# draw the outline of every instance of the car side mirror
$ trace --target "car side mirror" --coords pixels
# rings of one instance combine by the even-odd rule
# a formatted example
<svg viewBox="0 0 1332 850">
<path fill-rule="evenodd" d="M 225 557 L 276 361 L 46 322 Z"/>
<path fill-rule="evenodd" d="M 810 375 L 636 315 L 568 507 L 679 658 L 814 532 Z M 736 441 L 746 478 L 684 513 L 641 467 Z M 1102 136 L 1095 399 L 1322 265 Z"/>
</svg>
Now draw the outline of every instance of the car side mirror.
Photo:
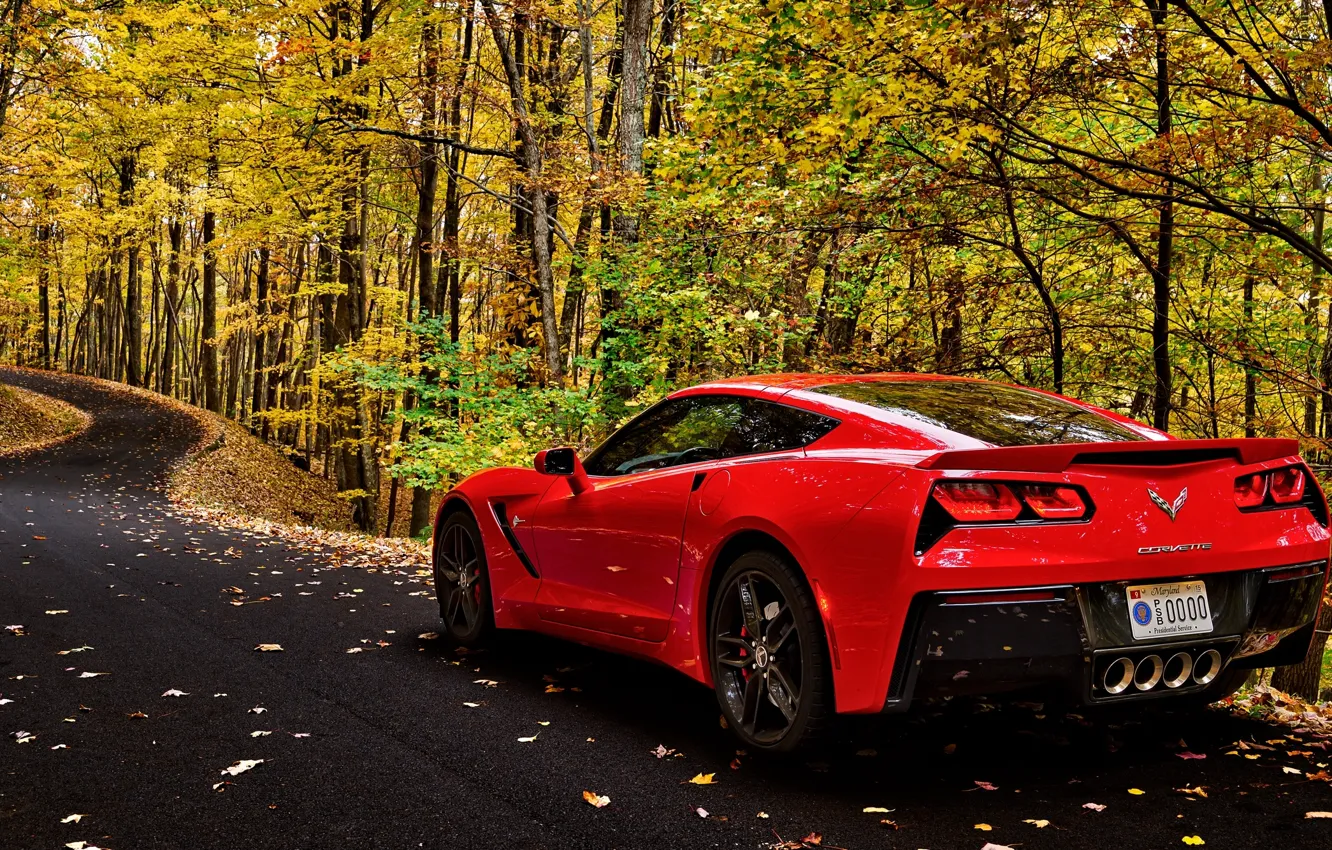
<svg viewBox="0 0 1332 850">
<path fill-rule="evenodd" d="M 590 488 L 590 482 L 586 472 L 574 449 L 569 446 L 539 451 L 534 459 L 533 467 L 539 474 L 564 476 L 569 479 L 570 488 L 576 495 Z"/>
</svg>

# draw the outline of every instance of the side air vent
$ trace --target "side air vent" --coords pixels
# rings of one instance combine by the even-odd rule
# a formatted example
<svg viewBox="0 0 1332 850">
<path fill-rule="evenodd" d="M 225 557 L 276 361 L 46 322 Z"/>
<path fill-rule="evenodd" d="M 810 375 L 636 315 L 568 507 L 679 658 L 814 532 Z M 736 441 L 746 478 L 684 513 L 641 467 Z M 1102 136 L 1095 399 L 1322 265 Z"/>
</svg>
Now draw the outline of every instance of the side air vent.
<svg viewBox="0 0 1332 850">
<path fill-rule="evenodd" d="M 539 575 L 517 538 L 507 515 L 505 503 L 493 503 L 492 508 L 497 522 L 506 540 L 525 569 L 534 578 L 539 578 Z"/>
<path fill-rule="evenodd" d="M 1072 460 L 1071 464 L 1102 465 L 1143 466 L 1161 467 L 1182 465 L 1219 460 L 1240 461 L 1238 450 L 1228 448 L 1199 448 L 1197 449 L 1137 451 L 1130 450 L 1109 452 L 1079 453 Z"/>
</svg>

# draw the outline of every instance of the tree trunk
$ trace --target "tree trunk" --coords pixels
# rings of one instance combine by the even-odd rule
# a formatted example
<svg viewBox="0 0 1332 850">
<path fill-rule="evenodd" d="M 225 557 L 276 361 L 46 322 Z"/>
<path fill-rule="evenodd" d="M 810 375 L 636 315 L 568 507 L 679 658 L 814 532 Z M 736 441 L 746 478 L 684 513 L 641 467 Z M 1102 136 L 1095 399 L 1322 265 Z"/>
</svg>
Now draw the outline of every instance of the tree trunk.
<svg viewBox="0 0 1332 850">
<path fill-rule="evenodd" d="M 203 257 L 200 344 L 199 351 L 202 365 L 200 379 L 203 384 L 204 409 L 221 414 L 221 390 L 218 372 L 218 360 L 216 346 L 217 329 L 216 278 L 217 274 L 216 223 L 213 200 L 208 197 L 203 217 Z M 219 170 L 218 149 L 216 138 L 210 138 L 207 165 L 207 182 L 210 192 L 215 188 Z"/>
<path fill-rule="evenodd" d="M 1168 430 L 1172 391 L 1172 380 L 1169 341 L 1170 278 L 1173 243 L 1174 214 L 1171 196 L 1174 186 L 1167 181 L 1161 191 L 1165 198 L 1160 204 L 1158 213 L 1157 256 L 1152 275 L 1153 289 L 1152 343 L 1155 386 L 1153 404 L 1153 427 L 1163 431 Z M 1167 22 L 1168 0 L 1147 0 L 1155 33 L 1156 52 L 1155 87 L 1155 100 L 1157 108 L 1157 138 L 1166 138 L 1171 134 L 1172 111 L 1169 86 L 1169 69 L 1167 47 Z M 1165 168 L 1170 168 L 1170 158 L 1167 153 Z"/>
<path fill-rule="evenodd" d="M 41 362 L 44 369 L 52 369 L 49 284 L 50 276 L 52 225 L 46 221 L 37 225 L 36 234 L 38 245 L 38 285 L 41 328 Z"/>
<path fill-rule="evenodd" d="M 1253 316 L 1255 277 L 1250 274 L 1245 277 L 1243 284 L 1243 306 L 1244 328 L 1243 348 L 1244 380 L 1244 428 L 1245 436 L 1251 438 L 1256 436 L 1256 391 L 1257 375 L 1252 358 L 1252 332 L 1251 328 Z"/>
<path fill-rule="evenodd" d="M 130 227 L 124 237 L 127 245 L 126 268 L 125 316 L 127 339 L 126 382 L 132 386 L 142 386 L 142 327 L 138 240 L 134 228 Z M 119 165 L 119 205 L 122 210 L 133 205 L 134 200 L 136 161 L 134 156 L 121 157 Z"/>
<path fill-rule="evenodd" d="M 647 44 L 652 16 L 653 0 L 624 0 L 622 71 L 620 85 L 620 115 L 617 133 L 617 147 L 620 169 L 626 176 L 639 177 L 643 174 L 644 120 L 644 106 L 647 71 Z M 621 210 L 615 216 L 614 227 L 616 237 L 623 245 L 632 245 L 638 241 L 639 222 L 637 213 Z"/>
<path fill-rule="evenodd" d="M 1328 640 L 1328 633 L 1332 628 L 1332 606 L 1325 601 L 1320 610 L 1315 627 L 1316 631 L 1309 650 L 1304 660 L 1297 664 L 1275 668 L 1272 680 L 1273 687 L 1311 701 L 1319 699 L 1322 664 Z"/>
<path fill-rule="evenodd" d="M 270 248 L 266 245 L 259 247 L 258 266 L 256 276 L 256 307 L 257 321 L 254 333 L 252 365 L 253 378 L 252 399 L 252 408 L 253 414 L 249 429 L 254 433 L 260 433 L 261 429 L 260 423 L 267 408 L 267 382 L 270 377 L 267 370 L 267 352 L 268 320 L 270 296 L 270 267 L 271 259 Z"/>
<path fill-rule="evenodd" d="M 524 87 L 524 77 L 519 68 L 493 0 L 481 0 L 508 82 L 515 121 L 522 146 L 521 160 L 526 176 L 526 194 L 530 202 L 532 221 L 532 247 L 537 269 L 537 285 L 540 295 L 540 309 L 546 370 L 550 379 L 558 381 L 562 374 L 563 368 L 556 312 L 551 250 L 552 231 L 547 204 L 547 195 L 542 185 L 544 158 L 542 146 L 531 118 Z"/>
<path fill-rule="evenodd" d="M 177 344 L 178 327 L 180 256 L 183 245 L 183 225 L 179 219 L 171 218 L 167 224 L 170 249 L 167 265 L 167 274 L 164 311 L 163 348 L 162 363 L 159 375 L 159 392 L 165 395 L 173 395 L 175 368 L 174 357 Z"/>
</svg>

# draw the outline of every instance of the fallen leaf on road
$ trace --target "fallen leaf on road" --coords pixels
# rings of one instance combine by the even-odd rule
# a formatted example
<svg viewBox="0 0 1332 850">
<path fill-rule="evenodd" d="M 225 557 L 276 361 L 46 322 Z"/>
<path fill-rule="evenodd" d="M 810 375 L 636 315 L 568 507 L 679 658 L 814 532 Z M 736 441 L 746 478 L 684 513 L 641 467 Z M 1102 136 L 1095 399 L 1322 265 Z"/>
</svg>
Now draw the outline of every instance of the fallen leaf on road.
<svg viewBox="0 0 1332 850">
<path fill-rule="evenodd" d="M 189 695 L 189 693 L 181 691 L 177 689 L 169 689 L 160 696 L 165 697 L 181 697 Z"/>
<path fill-rule="evenodd" d="M 93 647 L 86 645 L 71 649 L 59 651 L 57 654 L 63 656 L 69 654 L 93 649 Z"/>
<path fill-rule="evenodd" d="M 1140 789 L 1134 788 L 1129 788 L 1128 791 L 1129 794 L 1137 796 L 1143 795 L 1146 793 Z"/>
<path fill-rule="evenodd" d="M 516 741 L 526 743 L 534 742 L 537 738 L 539 736 L 539 732 L 532 736 L 526 737 L 519 737 Z"/>
<path fill-rule="evenodd" d="M 1187 752 L 1176 753 L 1177 757 L 1188 760 L 1191 759 L 1205 759 L 1207 755 L 1185 751 Z"/>
<path fill-rule="evenodd" d="M 61 819 L 60 823 L 64 824 L 69 823 L 77 823 L 83 818 L 88 816 L 84 814 L 72 814 Z"/>
<path fill-rule="evenodd" d="M 145 713 L 140 711 L 136 711 L 128 714 L 127 713 L 127 717 L 137 719 L 145 719 L 149 716 Z"/>
<path fill-rule="evenodd" d="M 255 738 L 259 737 L 268 736 L 272 734 L 271 730 L 256 730 L 251 733 L 251 737 Z"/>
<path fill-rule="evenodd" d="M 957 746 L 955 743 L 950 743 L 943 748 L 943 752 L 947 755 L 951 755 L 956 752 Z"/>
<path fill-rule="evenodd" d="M 1012 850 L 1014 849 L 1006 845 L 999 845 L 987 842 L 980 850 Z"/>
<path fill-rule="evenodd" d="M 974 829 L 982 831 L 992 831 L 992 826 L 986 823 L 979 823 L 974 825 Z"/>
<path fill-rule="evenodd" d="M 425 640 L 434 640 L 439 638 L 438 633 L 434 632 L 426 632 L 418 635 L 418 639 Z"/>
<path fill-rule="evenodd" d="M 882 807 L 871 806 L 863 808 L 863 813 L 889 813 L 894 810 Z"/>
<path fill-rule="evenodd" d="M 769 819 L 770 817 L 768 813 L 761 811 L 756 814 L 756 817 L 763 819 Z"/>
<path fill-rule="evenodd" d="M 475 708 L 480 706 L 480 703 L 470 702 L 463 702 L 463 705 L 470 708 Z"/>
<path fill-rule="evenodd" d="M 1088 803 L 1083 805 L 1083 808 L 1099 812 L 1103 811 L 1107 808 L 1105 805 L 1094 803 Z"/>
<path fill-rule="evenodd" d="M 261 706 L 257 706 L 248 710 L 248 713 L 261 714 L 267 711 L 267 709 Z"/>
<path fill-rule="evenodd" d="M 47 537 L 40 535 L 32 535 L 32 540 L 42 541 L 46 541 Z"/>
<path fill-rule="evenodd" d="M 54 610 L 47 610 L 44 612 L 48 615 L 58 615 L 67 614 L 70 612 L 66 609 L 58 609 Z"/>
<path fill-rule="evenodd" d="M 496 687 L 500 683 L 496 681 L 488 679 L 477 679 L 479 680 L 474 680 L 473 684 L 479 684 L 485 687 Z"/>
<path fill-rule="evenodd" d="M 1185 787 L 1173 789 L 1178 793 L 1205 798 L 1208 796 L 1204 788 L 1201 786 L 1191 788 Z"/>
<path fill-rule="evenodd" d="M 280 644 L 272 643 L 261 643 L 255 646 L 255 651 L 271 652 L 284 650 Z"/>
<path fill-rule="evenodd" d="M 1332 812 L 1318 811 L 1312 811 L 1310 812 L 1306 812 L 1305 817 L 1307 819 L 1332 819 Z"/>
<path fill-rule="evenodd" d="M 1035 826 L 1037 828 L 1044 828 L 1049 825 L 1050 821 L 1043 819 L 1026 819 L 1022 822 Z"/>
<path fill-rule="evenodd" d="M 716 774 L 712 773 L 705 774 L 701 773 L 689 780 L 689 783 L 699 785 L 717 784 L 714 778 Z"/>
<path fill-rule="evenodd" d="M 585 802 L 597 808 L 602 808 L 610 804 L 611 800 L 608 796 L 599 795 L 592 791 L 585 790 L 582 795 Z"/>
<path fill-rule="evenodd" d="M 1206 843 L 1201 837 L 1195 835 L 1193 836 L 1185 836 L 1181 839 L 1184 844 L 1194 846 L 1200 846 Z"/>
<path fill-rule="evenodd" d="M 109 673 L 103 672 L 90 672 L 86 671 L 82 673 L 78 677 L 83 679 L 92 678 L 100 676 L 109 675 Z"/>
<path fill-rule="evenodd" d="M 709 812 L 705 809 L 701 807 L 696 807 L 694 810 L 697 815 L 702 818 L 706 818 L 709 816 Z"/>
<path fill-rule="evenodd" d="M 563 692 L 565 689 L 561 687 L 551 684 L 547 684 L 545 688 L 544 693 L 551 694 Z"/>
<path fill-rule="evenodd" d="M 346 650 L 346 654 L 354 654 L 363 652 L 363 648 L 359 647 L 354 647 Z"/>
<path fill-rule="evenodd" d="M 987 781 L 974 781 L 976 786 L 983 790 L 990 791 L 995 791 L 999 789 Z"/>
<path fill-rule="evenodd" d="M 1282 768 L 1283 772 L 1289 774 L 1299 775 L 1303 772 L 1299 769 L 1286 766 Z"/>
<path fill-rule="evenodd" d="M 231 766 L 222 770 L 221 774 L 235 776 L 250 770 L 264 762 L 264 759 L 256 760 L 240 760 L 236 762 Z"/>
</svg>

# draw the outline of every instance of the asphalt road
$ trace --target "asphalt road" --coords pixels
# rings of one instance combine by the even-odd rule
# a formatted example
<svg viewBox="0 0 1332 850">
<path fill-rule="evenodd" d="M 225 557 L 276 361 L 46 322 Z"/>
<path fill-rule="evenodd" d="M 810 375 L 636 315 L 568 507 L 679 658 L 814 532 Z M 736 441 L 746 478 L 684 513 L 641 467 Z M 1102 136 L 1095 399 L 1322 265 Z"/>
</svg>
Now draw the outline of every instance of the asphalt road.
<svg viewBox="0 0 1332 850">
<path fill-rule="evenodd" d="M 307 546 L 173 519 L 160 487 L 166 468 L 197 436 L 177 414 L 60 378 L 0 371 L 0 379 L 66 399 L 95 415 L 93 429 L 70 443 L 25 458 L 0 460 L 0 627 L 0 663 L 0 849 L 59 848 L 77 840 L 101 848 L 758 848 L 819 833 L 824 848 L 980 848 L 988 842 L 1024 848 L 1169 848 L 1197 835 L 1211 847 L 1332 848 L 1332 820 L 1306 820 L 1305 812 L 1332 810 L 1332 785 L 1303 777 L 1332 759 L 1331 742 L 1306 734 L 1281 742 L 1285 729 L 1225 715 L 1145 712 L 1118 724 L 1079 718 L 1050 706 L 961 703 L 899 719 L 862 722 L 821 762 L 773 762 L 737 754 L 710 692 L 667 670 L 552 640 L 516 635 L 466 657 L 417 636 L 435 629 L 437 608 L 393 563 L 357 568 Z M 600 810 L 582 801 L 585 789 L 611 798 Z M 263 760 L 245 773 L 222 775 L 239 760 Z M 690 784 L 699 773 L 715 773 L 716 785 Z M 254 651 L 261 642 L 281 644 L 282 652 Z M 659 759 L 651 751 L 660 745 L 680 753 Z M 1206 799 L 1174 790 L 1203 786 Z M 1238 751 L 1239 740 L 1270 748 Z"/>
</svg>

